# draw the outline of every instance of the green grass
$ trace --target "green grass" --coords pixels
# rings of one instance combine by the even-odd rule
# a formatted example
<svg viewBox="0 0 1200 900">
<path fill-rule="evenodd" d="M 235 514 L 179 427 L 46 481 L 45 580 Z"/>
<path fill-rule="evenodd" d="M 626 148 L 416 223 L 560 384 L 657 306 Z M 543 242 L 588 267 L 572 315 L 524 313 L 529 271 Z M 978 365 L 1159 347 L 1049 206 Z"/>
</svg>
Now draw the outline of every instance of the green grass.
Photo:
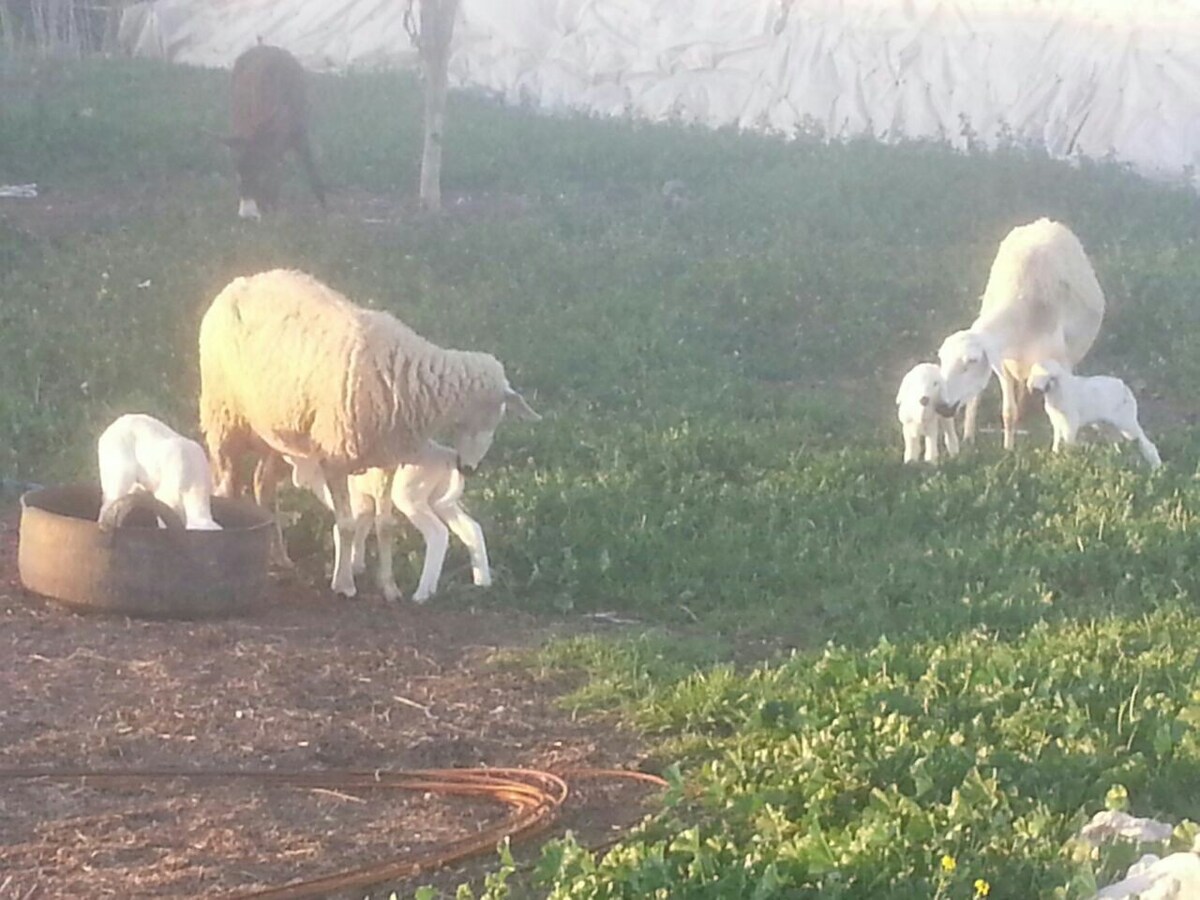
<svg viewBox="0 0 1200 900">
<path fill-rule="evenodd" d="M 552 645 L 532 664 L 584 670 L 588 685 L 569 703 L 615 710 L 638 724 L 688 784 L 644 830 L 602 860 L 557 842 L 523 890 L 558 897 L 970 897 L 982 877 L 995 897 L 1084 896 L 1091 877 L 1112 875 L 1117 858 L 1077 859 L 1066 840 L 1120 783 L 1137 814 L 1195 816 L 1196 747 L 1197 435 L 1193 395 L 1200 378 L 1200 209 L 1194 196 L 1106 166 L 1069 167 L 1024 151 L 972 157 L 925 145 L 789 143 L 726 131 L 532 115 L 463 94 L 452 97 L 444 184 L 451 209 L 438 220 L 406 210 L 393 225 L 363 221 L 369 193 L 410 200 L 419 142 L 419 97 L 411 78 L 381 73 L 314 80 L 314 136 L 336 211 L 323 221 L 293 170 L 284 215 L 254 227 L 235 221 L 230 166 L 213 134 L 223 128 L 225 75 L 144 63 L 99 62 L 59 66 L 43 87 L 9 97 L 0 129 L 0 182 L 38 181 L 48 199 L 84 203 L 78 221 L 46 229 L 16 214 L 0 222 L 0 475 L 42 481 L 92 476 L 95 435 L 119 412 L 140 409 L 194 431 L 197 323 L 207 303 L 230 278 L 280 264 L 305 268 L 360 301 L 390 309 L 438 343 L 493 351 L 546 419 L 534 426 L 506 424 L 467 499 L 485 526 L 498 578 L 484 602 L 556 617 L 609 609 L 640 620 L 639 636 Z M 1011 227 L 1044 214 L 1066 220 L 1085 242 L 1109 299 L 1105 330 L 1083 368 L 1130 378 L 1168 465 L 1151 476 L 1129 451 L 1095 448 L 1052 459 L 1043 422 L 1014 456 L 997 450 L 998 437 L 938 471 L 903 467 L 892 402 L 899 375 L 972 317 L 996 245 Z M 659 190 L 672 177 L 689 185 L 690 206 L 666 210 Z M 314 543 L 327 527 L 309 506 L 292 538 Z M 399 583 L 416 584 L 420 547 L 408 542 Z M 728 664 L 756 651 L 769 657 L 757 667 Z"/>
</svg>

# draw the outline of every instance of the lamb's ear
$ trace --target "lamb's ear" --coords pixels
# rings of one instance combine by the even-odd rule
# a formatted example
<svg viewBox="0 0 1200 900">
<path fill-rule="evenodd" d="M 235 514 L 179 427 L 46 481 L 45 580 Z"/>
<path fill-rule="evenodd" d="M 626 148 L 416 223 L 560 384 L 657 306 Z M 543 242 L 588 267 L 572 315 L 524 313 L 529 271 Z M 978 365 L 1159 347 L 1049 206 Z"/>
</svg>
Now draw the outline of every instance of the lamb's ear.
<svg viewBox="0 0 1200 900">
<path fill-rule="evenodd" d="M 542 417 L 531 408 L 520 393 L 510 388 L 506 388 L 504 398 L 506 406 L 506 411 L 522 421 L 539 421 Z"/>
<path fill-rule="evenodd" d="M 927 396 L 922 396 L 919 401 L 921 406 L 926 407 L 930 404 L 930 398 Z"/>
</svg>

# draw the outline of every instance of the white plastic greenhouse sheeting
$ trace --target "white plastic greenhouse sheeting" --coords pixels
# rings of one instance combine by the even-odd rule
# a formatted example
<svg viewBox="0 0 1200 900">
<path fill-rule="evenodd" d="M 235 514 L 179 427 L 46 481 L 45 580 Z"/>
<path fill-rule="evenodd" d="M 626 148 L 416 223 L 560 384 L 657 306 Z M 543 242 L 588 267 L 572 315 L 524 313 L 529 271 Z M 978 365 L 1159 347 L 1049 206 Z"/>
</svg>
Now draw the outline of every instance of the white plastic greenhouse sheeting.
<svg viewBox="0 0 1200 900">
<path fill-rule="evenodd" d="M 1150 176 L 1180 177 L 1200 165 L 1200 0 L 463 0 L 450 73 L 455 84 L 489 88 L 512 102 L 659 118 L 791 133 L 813 128 L 830 137 L 934 138 L 965 148 L 970 133 L 979 144 L 994 146 L 1006 137 L 1043 146 L 1056 157 L 1115 158 Z M 122 24 L 123 42 L 132 52 L 206 66 L 226 66 L 258 37 L 288 48 L 314 69 L 411 64 L 414 56 L 401 19 L 405 0 L 159 0 L 131 6 Z"/>
</svg>

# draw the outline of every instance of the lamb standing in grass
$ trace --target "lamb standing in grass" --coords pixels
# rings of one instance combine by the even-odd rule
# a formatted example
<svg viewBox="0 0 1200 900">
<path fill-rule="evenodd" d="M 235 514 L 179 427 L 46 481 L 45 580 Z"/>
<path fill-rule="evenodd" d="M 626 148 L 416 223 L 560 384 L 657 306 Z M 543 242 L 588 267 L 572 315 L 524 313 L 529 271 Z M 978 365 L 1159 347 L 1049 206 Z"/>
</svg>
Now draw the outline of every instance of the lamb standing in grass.
<svg viewBox="0 0 1200 900">
<path fill-rule="evenodd" d="M 1108 376 L 1076 376 L 1056 361 L 1045 361 L 1032 366 L 1027 384 L 1030 391 L 1042 394 L 1046 411 L 1053 427 L 1053 450 L 1059 452 L 1065 444 L 1076 444 L 1079 430 L 1085 426 L 1106 424 L 1116 430 L 1124 439 L 1136 441 L 1143 456 L 1152 469 L 1162 465 L 1159 453 L 1139 424 L 1137 402 L 1130 388 L 1119 378 Z"/>
<path fill-rule="evenodd" d="M 201 323 L 199 339 L 201 380 L 200 417 L 217 477 L 217 493 L 226 497 L 242 492 L 235 467 L 238 455 L 249 453 L 267 461 L 255 474 L 256 497 L 265 508 L 273 507 L 276 479 L 270 469 L 285 456 L 316 461 L 329 490 L 339 532 L 331 586 L 336 593 L 354 597 L 355 589 L 349 553 L 355 529 L 347 476 L 371 468 L 391 469 L 420 459 L 434 433 L 448 432 L 457 467 L 470 472 L 486 454 L 505 409 L 525 420 L 540 418 L 508 383 L 502 364 L 487 353 L 443 349 L 426 340 L 389 314 L 362 309 L 312 277 L 296 271 L 275 270 L 232 281 L 214 300 Z"/>
<path fill-rule="evenodd" d="M 201 446 L 196 442 L 181 436 L 159 420 L 145 414 L 127 414 L 118 418 L 102 434 L 97 443 L 102 499 L 99 521 L 106 521 L 106 511 L 125 496 L 140 490 L 147 491 L 179 516 L 188 530 L 220 530 L 211 513 L 210 496 L 212 478 L 209 463 Z"/>
<path fill-rule="evenodd" d="M 1090 349 L 1098 334 L 1105 311 L 1105 298 L 1091 265 L 1077 237 L 1063 225 L 1044 218 L 1013 229 L 1001 243 L 991 269 L 978 316 L 970 328 L 948 336 L 939 350 L 943 387 L 942 415 L 953 415 L 966 403 L 963 440 L 974 441 L 979 397 L 994 373 L 1000 376 L 1005 450 L 1014 446 L 1022 398 L 1030 367 L 1036 361 L 1055 360 L 1072 370 Z"/>
<path fill-rule="evenodd" d="M 373 523 L 378 547 L 378 581 L 386 600 L 399 600 L 401 593 L 394 580 L 392 557 L 393 505 L 421 532 L 425 543 L 425 557 L 418 586 L 413 596 L 414 602 L 423 603 L 436 592 L 448 547 L 449 532 L 453 532 L 467 548 L 471 557 L 473 581 L 478 587 L 491 585 L 490 568 L 482 528 L 460 505 L 466 481 L 457 467 L 454 451 L 431 441 L 415 463 L 401 465 L 393 474 L 383 469 L 372 469 L 362 474 L 350 476 L 348 482 L 355 523 L 351 560 L 353 570 L 357 575 L 366 569 L 365 542 Z M 331 497 L 319 466 L 311 460 L 287 460 L 293 467 L 293 484 L 308 489 L 332 509 Z M 335 544 L 341 539 L 334 528 Z"/>
<path fill-rule="evenodd" d="M 922 363 L 913 367 L 903 378 L 896 397 L 897 411 L 905 444 L 904 463 L 920 461 L 923 441 L 926 460 L 936 464 L 939 460 L 939 438 L 943 441 L 949 455 L 954 458 L 960 450 L 954 419 L 939 415 L 935 408 L 941 401 L 941 376 L 939 366 L 929 363 Z"/>
</svg>

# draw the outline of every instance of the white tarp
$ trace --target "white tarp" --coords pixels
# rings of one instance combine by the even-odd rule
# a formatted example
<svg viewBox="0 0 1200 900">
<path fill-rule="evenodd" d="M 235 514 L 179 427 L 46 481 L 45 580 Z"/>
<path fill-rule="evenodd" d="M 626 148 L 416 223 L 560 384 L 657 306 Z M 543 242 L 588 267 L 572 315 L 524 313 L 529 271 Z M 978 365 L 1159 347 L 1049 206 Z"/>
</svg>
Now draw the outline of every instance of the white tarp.
<svg viewBox="0 0 1200 900">
<path fill-rule="evenodd" d="M 884 141 L 928 137 L 966 148 L 970 140 L 990 148 L 1007 139 L 1043 146 L 1055 157 L 1114 158 L 1156 178 L 1190 176 L 1200 157 L 1200 0 L 462 0 L 451 68 L 452 83 L 492 90 L 508 100 L 544 107 L 738 126 L 792 135 L 803 129 L 834 138 L 871 135 Z M 197 65 L 226 67 L 258 37 L 288 48 L 314 69 L 413 64 L 413 52 L 402 23 L 405 0 L 158 0 L 131 6 L 122 23 L 122 43 L 129 51 Z"/>
</svg>

